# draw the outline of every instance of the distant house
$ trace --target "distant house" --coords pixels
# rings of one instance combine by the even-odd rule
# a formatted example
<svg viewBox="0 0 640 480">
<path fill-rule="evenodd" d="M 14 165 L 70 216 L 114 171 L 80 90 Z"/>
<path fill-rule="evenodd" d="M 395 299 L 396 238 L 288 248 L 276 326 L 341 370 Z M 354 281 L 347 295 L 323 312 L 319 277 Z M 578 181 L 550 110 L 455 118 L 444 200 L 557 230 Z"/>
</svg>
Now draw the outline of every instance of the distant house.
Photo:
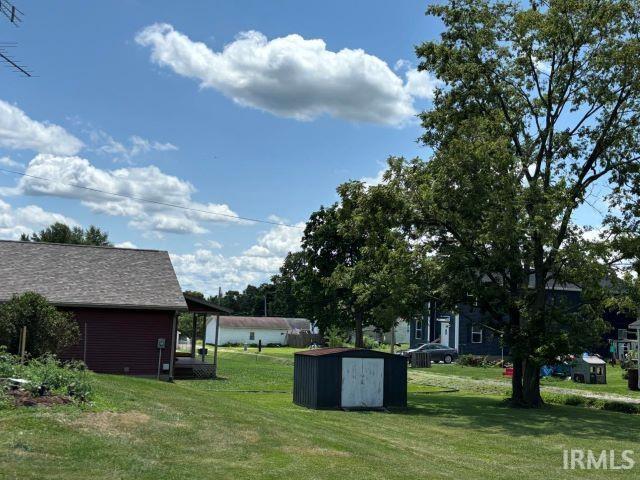
<svg viewBox="0 0 640 480">
<path fill-rule="evenodd" d="M 79 325 L 81 334 L 78 343 L 63 354 L 62 358 L 83 360 L 89 368 L 97 372 L 169 377 L 174 374 L 178 313 L 187 311 L 201 316 L 228 311 L 207 302 L 184 298 L 167 251 L 8 241 L 0 241 L 0 302 L 7 302 L 13 295 L 31 291 L 39 293 L 59 309 L 71 312 Z"/>
<path fill-rule="evenodd" d="M 287 345 L 287 334 L 313 330 L 310 320 L 299 318 L 269 317 L 229 316 L 220 316 L 219 345 L 232 344 L 257 344 L 260 340 L 263 345 L 270 344 Z M 215 342 L 216 316 L 209 316 L 207 320 L 206 336 L 208 343 Z"/>
<path fill-rule="evenodd" d="M 364 328 L 363 333 L 366 336 L 371 338 L 376 341 L 383 343 L 390 344 L 395 335 L 395 344 L 405 344 L 410 342 L 410 331 L 411 327 L 409 322 L 399 319 L 395 328 L 394 336 L 391 331 L 381 332 L 377 331 L 374 327 L 370 326 Z"/>
<path fill-rule="evenodd" d="M 431 301 L 426 306 L 424 312 L 414 317 L 410 322 L 410 346 L 415 347 L 423 343 L 429 343 L 436 342 L 457 349 L 460 354 L 465 354 L 493 356 L 508 355 L 510 350 L 502 343 L 502 332 L 495 328 L 488 313 L 484 312 L 477 306 L 471 303 L 459 304 L 454 311 L 440 308 L 437 301 Z M 612 330 L 604 335 L 600 345 L 594 345 L 593 352 L 603 355 L 609 355 L 609 343 L 626 344 L 628 332 L 627 326 L 634 320 L 630 317 L 614 311 L 605 311 L 602 316 L 612 326 Z M 560 295 L 571 305 L 577 305 L 580 301 L 581 292 L 580 288 L 574 285 L 554 286 L 554 290 L 549 289 L 549 295 Z"/>
</svg>

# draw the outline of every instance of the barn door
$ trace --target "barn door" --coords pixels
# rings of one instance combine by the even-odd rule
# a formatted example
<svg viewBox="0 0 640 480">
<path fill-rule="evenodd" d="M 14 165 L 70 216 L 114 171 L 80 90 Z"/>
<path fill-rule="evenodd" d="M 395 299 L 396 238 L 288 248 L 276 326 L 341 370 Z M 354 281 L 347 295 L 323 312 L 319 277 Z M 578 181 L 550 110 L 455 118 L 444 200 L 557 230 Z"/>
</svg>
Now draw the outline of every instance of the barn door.
<svg viewBox="0 0 640 480">
<path fill-rule="evenodd" d="M 365 407 L 374 408 L 383 406 L 384 386 L 384 359 L 354 358 L 342 358 L 342 367 L 341 406 L 347 408 L 361 408 Z"/>
</svg>

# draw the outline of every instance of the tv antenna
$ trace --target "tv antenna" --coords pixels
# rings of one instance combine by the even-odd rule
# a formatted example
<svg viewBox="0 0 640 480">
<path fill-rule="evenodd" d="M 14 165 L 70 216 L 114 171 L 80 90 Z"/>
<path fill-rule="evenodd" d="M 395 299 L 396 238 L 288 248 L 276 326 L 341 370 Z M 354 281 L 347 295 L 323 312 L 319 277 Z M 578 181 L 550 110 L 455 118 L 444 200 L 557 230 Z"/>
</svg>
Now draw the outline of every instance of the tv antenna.
<svg viewBox="0 0 640 480">
<path fill-rule="evenodd" d="M 2 61 L 10 68 L 28 77 L 33 75 L 27 70 L 25 66 L 21 65 L 10 55 L 6 49 L 10 47 L 15 47 L 16 43 L 0 43 L 0 61 Z M 23 14 L 17 7 L 7 0 L 0 0 L 0 13 L 9 20 L 10 23 L 17 27 L 21 25 Z"/>
</svg>

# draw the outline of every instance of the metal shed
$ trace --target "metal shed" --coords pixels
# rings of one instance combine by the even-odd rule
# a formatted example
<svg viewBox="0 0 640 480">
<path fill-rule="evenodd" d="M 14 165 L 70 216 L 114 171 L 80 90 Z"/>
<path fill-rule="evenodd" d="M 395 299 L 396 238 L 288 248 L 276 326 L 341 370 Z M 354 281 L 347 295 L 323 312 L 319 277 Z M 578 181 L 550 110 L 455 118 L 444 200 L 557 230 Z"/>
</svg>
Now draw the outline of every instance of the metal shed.
<svg viewBox="0 0 640 480">
<path fill-rule="evenodd" d="M 316 409 L 348 408 L 370 409 L 388 407 L 407 407 L 407 359 L 402 356 L 372 350 L 348 348 L 325 348 L 302 351 L 295 354 L 294 373 L 294 387 L 293 402 L 299 405 Z"/>
</svg>

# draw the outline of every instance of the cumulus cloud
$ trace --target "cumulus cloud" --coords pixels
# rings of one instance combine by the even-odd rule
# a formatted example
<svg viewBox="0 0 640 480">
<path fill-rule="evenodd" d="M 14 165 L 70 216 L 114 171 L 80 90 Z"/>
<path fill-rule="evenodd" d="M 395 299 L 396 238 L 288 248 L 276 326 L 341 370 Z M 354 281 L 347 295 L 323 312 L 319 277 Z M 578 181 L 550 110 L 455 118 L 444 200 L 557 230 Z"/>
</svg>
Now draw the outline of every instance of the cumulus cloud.
<svg viewBox="0 0 640 480">
<path fill-rule="evenodd" d="M 117 243 L 113 246 L 120 248 L 124 248 L 135 249 L 139 247 L 132 242 L 128 241 L 124 241 L 124 242 Z"/>
<path fill-rule="evenodd" d="M 379 170 L 375 177 L 363 177 L 359 180 L 362 182 L 367 186 L 375 186 L 380 184 L 383 182 L 384 178 L 383 178 L 386 171 L 386 168 L 382 168 L 384 169 Z"/>
<path fill-rule="evenodd" d="M 177 146 L 169 142 L 161 142 L 146 139 L 137 135 L 132 135 L 126 144 L 118 141 L 102 130 L 95 130 L 90 133 L 91 139 L 94 144 L 98 144 L 96 150 L 100 153 L 113 155 L 116 160 L 121 159 L 127 161 L 131 161 L 134 157 L 154 151 L 164 152 L 178 150 Z"/>
<path fill-rule="evenodd" d="M 276 115 L 301 120 L 310 120 L 325 114 L 348 120 L 401 126 L 416 114 L 413 102 L 416 97 L 431 98 L 435 84 L 425 73 L 407 75 L 406 83 L 382 60 L 359 49 L 343 49 L 337 52 L 329 50 L 322 39 L 307 39 L 295 34 L 268 40 L 262 33 L 255 31 L 244 32 L 217 53 L 203 43 L 194 41 L 168 24 L 153 24 L 138 33 L 135 39 L 138 44 L 151 48 L 151 60 L 158 65 L 172 69 L 175 73 L 199 81 L 201 87 L 215 89 L 241 105 L 257 108 Z"/>
<path fill-rule="evenodd" d="M 5 157 L 0 157 L 0 166 L 2 166 L 14 169 L 24 169 L 25 167 L 23 164 L 16 161 L 7 156 L 3 156 Z"/>
<path fill-rule="evenodd" d="M 4 101 L 0 100 L 0 147 L 12 149 L 23 149 L 32 150 L 43 153 L 50 153 L 60 155 L 73 155 L 79 152 L 84 145 L 81 141 L 61 127 L 50 123 L 36 121 L 27 116 L 21 109 Z"/>
<path fill-rule="evenodd" d="M 172 261 L 183 289 L 191 289 L 209 293 L 215 293 L 219 285 L 225 290 L 231 289 L 242 290 L 249 284 L 257 284 L 267 280 L 278 272 L 287 253 L 299 250 L 304 224 L 299 222 L 295 228 L 280 226 L 275 226 L 269 230 L 260 234 L 255 244 L 251 246 L 239 255 L 227 256 L 220 252 L 205 248 L 201 248 L 192 253 L 182 254 L 171 254 Z"/>
<path fill-rule="evenodd" d="M 0 238 L 7 239 L 18 239 L 23 234 L 30 234 L 37 230 L 44 228 L 55 222 L 60 222 L 72 226 L 76 226 L 79 224 L 74 220 L 61 214 L 45 211 L 41 207 L 34 205 L 30 205 L 18 208 L 14 208 L 8 203 L 0 199 Z"/>
<path fill-rule="evenodd" d="M 236 214 L 225 204 L 203 203 L 194 201 L 191 196 L 197 191 L 192 184 L 175 176 L 166 174 L 155 166 L 122 168 L 111 170 L 100 169 L 81 157 L 65 157 L 46 154 L 39 154 L 27 166 L 26 173 L 31 177 L 21 177 L 16 187 L 11 189 L 4 189 L 3 193 L 49 196 L 78 199 L 93 212 L 114 216 L 130 217 L 130 227 L 159 234 L 167 232 L 184 234 L 208 232 L 202 224 L 206 222 L 238 223 L 243 224 L 248 222 L 234 218 Z M 186 210 L 137 200 L 134 198 L 142 198 L 156 202 L 168 203 L 188 207 L 198 211 Z M 81 185 L 87 189 L 76 188 L 72 185 Z M 43 180 L 34 177 L 57 180 L 53 181 Z M 111 193 L 116 195 L 102 193 L 97 190 Z"/>
</svg>

